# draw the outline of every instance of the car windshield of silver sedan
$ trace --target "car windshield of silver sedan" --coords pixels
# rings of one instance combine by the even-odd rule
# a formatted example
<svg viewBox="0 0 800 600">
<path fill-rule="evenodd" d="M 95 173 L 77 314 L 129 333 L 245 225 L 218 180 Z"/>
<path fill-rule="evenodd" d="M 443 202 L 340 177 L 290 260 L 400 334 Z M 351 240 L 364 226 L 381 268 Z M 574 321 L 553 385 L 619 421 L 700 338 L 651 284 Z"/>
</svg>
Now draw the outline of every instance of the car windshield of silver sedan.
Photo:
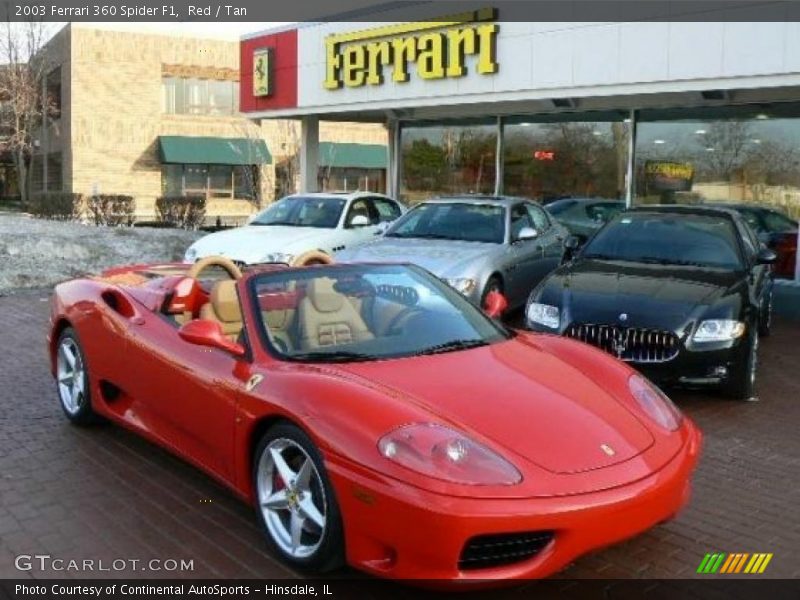
<svg viewBox="0 0 800 600">
<path fill-rule="evenodd" d="M 511 335 L 447 285 L 419 268 L 405 265 L 346 265 L 275 271 L 254 277 L 251 284 L 252 298 L 261 321 L 262 338 L 272 353 L 285 360 L 316 362 L 352 362 L 431 354 L 470 349 L 507 339 Z"/>
<path fill-rule="evenodd" d="M 677 214 L 624 213 L 616 218 L 591 239 L 581 254 L 581 258 L 683 266 L 692 266 L 733 270 L 743 269 L 738 239 L 732 221 L 704 215 Z"/>
<path fill-rule="evenodd" d="M 342 211 L 346 203 L 345 199 L 295 196 L 291 196 L 278 201 L 259 214 L 250 224 L 257 226 L 286 226 L 328 228 L 335 228 L 339 222 Z"/>
<path fill-rule="evenodd" d="M 385 237 L 454 240 L 501 244 L 505 238 L 505 209 L 500 205 L 452 202 L 441 203 L 437 202 L 418 205 L 386 232 Z"/>
</svg>

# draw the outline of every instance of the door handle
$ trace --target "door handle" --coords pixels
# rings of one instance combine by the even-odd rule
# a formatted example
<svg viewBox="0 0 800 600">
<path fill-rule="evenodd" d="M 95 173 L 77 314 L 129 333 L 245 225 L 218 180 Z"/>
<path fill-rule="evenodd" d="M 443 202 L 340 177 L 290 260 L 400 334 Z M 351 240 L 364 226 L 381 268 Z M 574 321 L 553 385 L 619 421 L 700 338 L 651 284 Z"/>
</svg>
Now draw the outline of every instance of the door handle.
<svg viewBox="0 0 800 600">
<path fill-rule="evenodd" d="M 134 316 L 129 319 L 129 322 L 134 325 L 143 325 L 145 324 L 145 320 L 143 317 L 139 316 Z"/>
</svg>

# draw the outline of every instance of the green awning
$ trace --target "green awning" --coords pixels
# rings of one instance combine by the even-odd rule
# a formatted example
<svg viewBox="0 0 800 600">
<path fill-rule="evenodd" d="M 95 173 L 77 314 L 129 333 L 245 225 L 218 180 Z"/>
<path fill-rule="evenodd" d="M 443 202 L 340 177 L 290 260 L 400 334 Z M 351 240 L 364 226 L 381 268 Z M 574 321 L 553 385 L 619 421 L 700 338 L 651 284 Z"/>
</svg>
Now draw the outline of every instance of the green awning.
<svg viewBox="0 0 800 600">
<path fill-rule="evenodd" d="M 270 164 L 273 160 L 264 140 L 258 139 L 173 136 L 159 136 L 159 152 L 162 163 L 240 165 Z"/>
<path fill-rule="evenodd" d="M 342 143 L 320 142 L 318 163 L 322 167 L 329 167 L 377 169 L 386 169 L 388 162 L 388 151 L 386 145 L 374 144 Z"/>
</svg>

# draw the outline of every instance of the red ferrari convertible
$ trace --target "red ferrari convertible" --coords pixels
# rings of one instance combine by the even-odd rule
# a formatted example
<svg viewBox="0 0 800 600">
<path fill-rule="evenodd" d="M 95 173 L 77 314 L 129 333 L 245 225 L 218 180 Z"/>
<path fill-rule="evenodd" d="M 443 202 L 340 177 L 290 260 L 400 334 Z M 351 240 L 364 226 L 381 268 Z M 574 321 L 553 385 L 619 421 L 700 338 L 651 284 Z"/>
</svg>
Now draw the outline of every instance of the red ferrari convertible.
<svg viewBox="0 0 800 600">
<path fill-rule="evenodd" d="M 328 265 L 298 268 L 275 265 L 241 271 L 227 259 L 212 257 L 192 265 L 131 266 L 59 285 L 54 292 L 49 349 L 60 402 L 68 419 L 82 425 L 102 417 L 137 432 L 202 468 L 255 506 L 269 546 L 292 566 L 326 571 L 344 563 L 384 577 L 476 581 L 547 576 L 585 552 L 631 537 L 674 516 L 688 500 L 691 475 L 700 451 L 701 433 L 661 391 L 621 362 L 592 347 L 559 337 L 506 330 L 430 273 L 409 265 Z"/>
</svg>

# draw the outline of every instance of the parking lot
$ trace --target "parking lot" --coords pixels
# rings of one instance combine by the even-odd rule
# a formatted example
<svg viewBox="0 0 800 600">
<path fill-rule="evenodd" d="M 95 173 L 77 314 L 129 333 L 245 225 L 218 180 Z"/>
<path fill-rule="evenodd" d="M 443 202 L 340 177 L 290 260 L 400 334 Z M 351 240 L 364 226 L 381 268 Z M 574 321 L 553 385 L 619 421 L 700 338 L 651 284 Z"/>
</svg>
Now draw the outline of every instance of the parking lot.
<svg viewBox="0 0 800 600">
<path fill-rule="evenodd" d="M 260 578 L 297 577 L 267 554 L 253 511 L 200 472 L 113 425 L 82 429 L 70 426 L 62 416 L 46 361 L 44 339 L 47 323 L 47 291 L 32 290 L 0 297 L 0 498 L 0 577 L 124 576 L 218 578 Z M 586 555 L 558 576 L 570 578 L 692 578 L 706 552 L 762 552 L 775 554 L 762 578 L 799 577 L 800 527 L 795 513 L 800 503 L 800 440 L 797 425 L 800 420 L 800 321 L 777 321 L 773 336 L 761 344 L 758 402 L 735 402 L 709 394 L 673 392 L 678 405 L 699 424 L 705 434 L 705 450 L 696 476 L 693 502 L 678 518 L 624 544 Z M 14 558 L 21 554 L 46 554 L 67 559 L 192 560 L 194 570 L 181 572 L 141 571 L 141 565 L 114 572 L 84 573 L 16 570 Z"/>
</svg>

